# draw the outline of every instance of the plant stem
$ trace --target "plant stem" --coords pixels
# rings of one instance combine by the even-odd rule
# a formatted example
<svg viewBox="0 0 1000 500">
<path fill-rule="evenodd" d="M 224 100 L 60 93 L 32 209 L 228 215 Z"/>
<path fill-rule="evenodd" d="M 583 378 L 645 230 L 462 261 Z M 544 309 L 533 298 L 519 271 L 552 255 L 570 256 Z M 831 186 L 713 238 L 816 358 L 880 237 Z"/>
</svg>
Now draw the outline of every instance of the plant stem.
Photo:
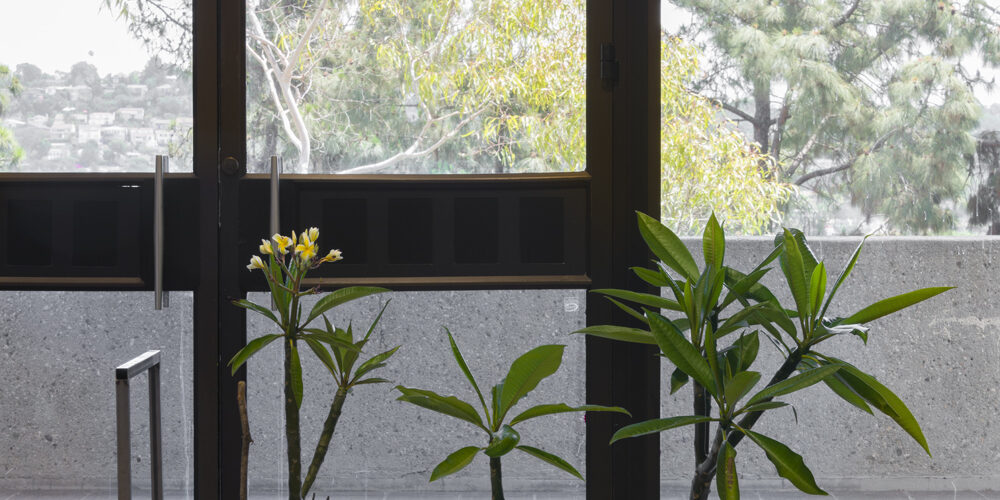
<svg viewBox="0 0 1000 500">
<path fill-rule="evenodd" d="M 327 453 L 331 439 L 340 416 L 342 412 L 342 408 L 348 394 L 348 390 L 345 386 L 340 386 L 330 407 L 328 415 L 325 421 L 321 435 L 317 443 L 314 454 L 303 483 L 302 490 L 303 497 L 308 493 L 315 479 Z"/>
<path fill-rule="evenodd" d="M 285 350 L 285 361 L 284 365 L 285 379 L 284 391 L 286 423 L 285 427 L 287 450 L 288 480 L 289 500 L 301 500 L 301 452 L 300 443 L 299 412 L 292 387 L 291 362 L 291 341 L 284 342 Z"/>
<path fill-rule="evenodd" d="M 704 461 L 708 454 L 709 450 L 709 433 L 710 431 L 709 422 L 695 424 L 694 435 L 695 464 L 699 464 Z M 710 416 L 711 410 L 711 402 L 708 396 L 707 390 L 697 382 L 693 382 L 693 406 L 694 414 L 700 416 Z"/>
<path fill-rule="evenodd" d="M 249 428 L 246 398 L 246 381 L 238 381 L 237 399 L 241 422 L 241 437 L 242 445 L 241 450 L 240 473 L 240 485 L 239 500 L 247 500 L 247 486 L 248 464 L 249 445 L 253 442 Z"/>
<path fill-rule="evenodd" d="M 501 461 L 501 457 L 490 457 L 490 472 L 492 495 L 492 500 L 504 500 L 504 496 L 502 482 Z"/>
<path fill-rule="evenodd" d="M 710 452 L 705 459 L 696 465 L 696 472 L 691 484 L 690 500 L 703 500 L 708 498 L 712 480 L 716 473 L 716 464 L 722 441 L 723 429 L 721 424 L 717 430 L 714 443 Z M 793 373 L 804 355 L 808 354 L 808 348 L 802 349 L 798 348 L 792 351 L 767 385 L 767 388 L 786 379 Z M 763 410 L 746 414 L 740 419 L 739 427 L 750 430 L 763 414 Z M 745 435 L 737 429 L 733 429 L 729 432 L 728 443 L 735 448 Z M 774 398 L 766 398 L 760 402 L 770 401 Z"/>
</svg>

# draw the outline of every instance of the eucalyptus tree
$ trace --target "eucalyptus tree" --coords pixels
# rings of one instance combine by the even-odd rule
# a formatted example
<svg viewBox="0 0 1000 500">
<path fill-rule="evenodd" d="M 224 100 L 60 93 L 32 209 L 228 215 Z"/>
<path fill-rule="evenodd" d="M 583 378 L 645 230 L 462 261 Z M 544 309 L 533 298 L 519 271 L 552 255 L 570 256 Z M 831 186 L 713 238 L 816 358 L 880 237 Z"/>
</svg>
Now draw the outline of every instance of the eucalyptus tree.
<svg viewBox="0 0 1000 500">
<path fill-rule="evenodd" d="M 1000 65 L 1000 8 L 983 0 L 934 1 L 914 0 L 670 0 L 693 16 L 678 32 L 686 38 L 699 41 L 711 61 L 694 90 L 715 101 L 748 127 L 761 152 L 771 155 L 773 176 L 824 194 L 845 195 L 867 215 L 883 214 L 895 230 L 913 233 L 947 230 L 955 223 L 949 202 L 963 195 L 966 158 L 976 150 L 972 133 L 981 111 L 972 89 L 989 83 L 969 65 L 979 62 L 992 69 Z"/>
</svg>

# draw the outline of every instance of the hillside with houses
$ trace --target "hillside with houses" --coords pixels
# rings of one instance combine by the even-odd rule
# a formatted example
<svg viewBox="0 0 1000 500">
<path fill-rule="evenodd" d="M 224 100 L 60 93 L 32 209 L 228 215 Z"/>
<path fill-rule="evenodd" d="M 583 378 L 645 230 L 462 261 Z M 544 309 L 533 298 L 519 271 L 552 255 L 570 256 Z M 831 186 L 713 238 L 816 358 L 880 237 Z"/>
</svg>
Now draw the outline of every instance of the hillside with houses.
<svg viewBox="0 0 1000 500">
<path fill-rule="evenodd" d="M 25 155 L 14 170 L 32 172 L 111 172 L 152 170 L 155 154 L 171 155 L 174 170 L 189 168 L 193 119 L 190 77 L 152 59 L 143 70 L 129 74 L 99 75 L 95 67 L 85 62 L 77 63 L 67 72 L 46 73 L 31 64 L 18 64 L 14 72 L 23 88 L 12 101 L 0 124 L 12 132 Z"/>
</svg>

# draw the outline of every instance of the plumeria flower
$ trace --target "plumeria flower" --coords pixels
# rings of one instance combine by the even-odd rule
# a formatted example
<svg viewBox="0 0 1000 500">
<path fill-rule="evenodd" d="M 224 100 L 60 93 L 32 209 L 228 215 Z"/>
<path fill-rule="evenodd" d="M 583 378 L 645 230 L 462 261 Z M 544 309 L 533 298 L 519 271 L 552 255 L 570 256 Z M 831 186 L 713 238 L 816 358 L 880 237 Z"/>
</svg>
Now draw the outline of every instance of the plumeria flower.
<svg viewBox="0 0 1000 500">
<path fill-rule="evenodd" d="M 317 245 L 308 239 L 305 233 L 302 234 L 302 243 L 296 245 L 295 250 L 296 254 L 298 254 L 303 261 L 307 261 L 316 256 L 318 250 Z"/>
<path fill-rule="evenodd" d="M 294 240 L 285 236 L 276 233 L 272 236 L 272 240 L 278 245 L 278 249 L 282 255 L 288 252 L 288 247 L 294 244 Z M 294 238 L 294 231 L 293 236 Z"/>
<path fill-rule="evenodd" d="M 256 269 L 265 269 L 265 265 L 260 257 L 256 255 L 251 257 L 250 262 L 247 266 L 247 269 L 251 270 Z"/>
<path fill-rule="evenodd" d="M 307 232 L 308 235 L 308 239 L 313 242 L 317 241 L 319 236 L 319 232 L 318 228 L 314 227 L 310 227 Z"/>
<path fill-rule="evenodd" d="M 259 251 L 263 254 L 269 255 L 273 255 L 272 247 L 270 241 L 262 239 L 262 243 L 259 248 Z"/>
<path fill-rule="evenodd" d="M 331 249 L 328 254 L 321 259 L 319 263 L 330 262 L 335 262 L 343 259 L 342 255 L 340 250 L 336 249 Z"/>
</svg>

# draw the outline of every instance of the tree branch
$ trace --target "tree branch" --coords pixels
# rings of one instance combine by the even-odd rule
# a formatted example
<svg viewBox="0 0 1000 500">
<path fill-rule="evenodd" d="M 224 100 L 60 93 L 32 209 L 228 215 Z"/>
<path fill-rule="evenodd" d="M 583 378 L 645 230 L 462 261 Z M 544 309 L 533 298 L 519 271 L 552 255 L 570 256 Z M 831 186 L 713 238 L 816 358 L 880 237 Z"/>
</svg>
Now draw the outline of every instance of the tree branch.
<svg viewBox="0 0 1000 500">
<path fill-rule="evenodd" d="M 751 115 L 741 110 L 735 106 L 716 98 L 701 96 L 703 97 L 712 103 L 740 117 L 741 119 L 756 125 L 757 123 L 756 119 Z M 698 95 L 694 90 L 687 89 L 687 91 L 693 94 Z"/>
<path fill-rule="evenodd" d="M 785 176 L 788 177 L 792 176 L 797 169 L 801 166 L 805 159 L 815 146 L 826 122 L 830 119 L 832 115 L 826 115 L 821 120 L 810 137 L 797 154 L 793 157 L 792 162 L 785 172 Z"/>
<path fill-rule="evenodd" d="M 439 140 L 424 150 L 417 151 L 420 142 L 423 138 L 423 129 L 412 145 L 405 150 L 386 159 L 375 163 L 351 168 L 338 172 L 338 174 L 363 174 L 374 173 L 392 166 L 404 160 L 422 157 L 431 154 L 456 135 L 467 124 L 484 112 L 487 108 L 483 107 L 465 118 L 461 121 L 448 133 L 439 138 Z M 435 122 L 457 113 L 457 112 L 429 121 L 424 127 L 425 131 L 431 123 Z"/>
<path fill-rule="evenodd" d="M 836 20 L 829 26 L 829 29 L 835 29 L 841 26 L 847 22 L 853 15 L 856 11 L 860 4 L 860 0 L 854 0 L 851 6 Z"/>
<path fill-rule="evenodd" d="M 849 169 L 863 156 L 868 155 L 881 149 L 891 136 L 901 129 L 892 129 L 881 137 L 869 148 L 860 152 L 846 162 L 836 166 L 818 170 L 804 174 L 793 182 L 796 185 L 801 185 L 810 180 L 818 177 L 832 174 Z"/>
</svg>

